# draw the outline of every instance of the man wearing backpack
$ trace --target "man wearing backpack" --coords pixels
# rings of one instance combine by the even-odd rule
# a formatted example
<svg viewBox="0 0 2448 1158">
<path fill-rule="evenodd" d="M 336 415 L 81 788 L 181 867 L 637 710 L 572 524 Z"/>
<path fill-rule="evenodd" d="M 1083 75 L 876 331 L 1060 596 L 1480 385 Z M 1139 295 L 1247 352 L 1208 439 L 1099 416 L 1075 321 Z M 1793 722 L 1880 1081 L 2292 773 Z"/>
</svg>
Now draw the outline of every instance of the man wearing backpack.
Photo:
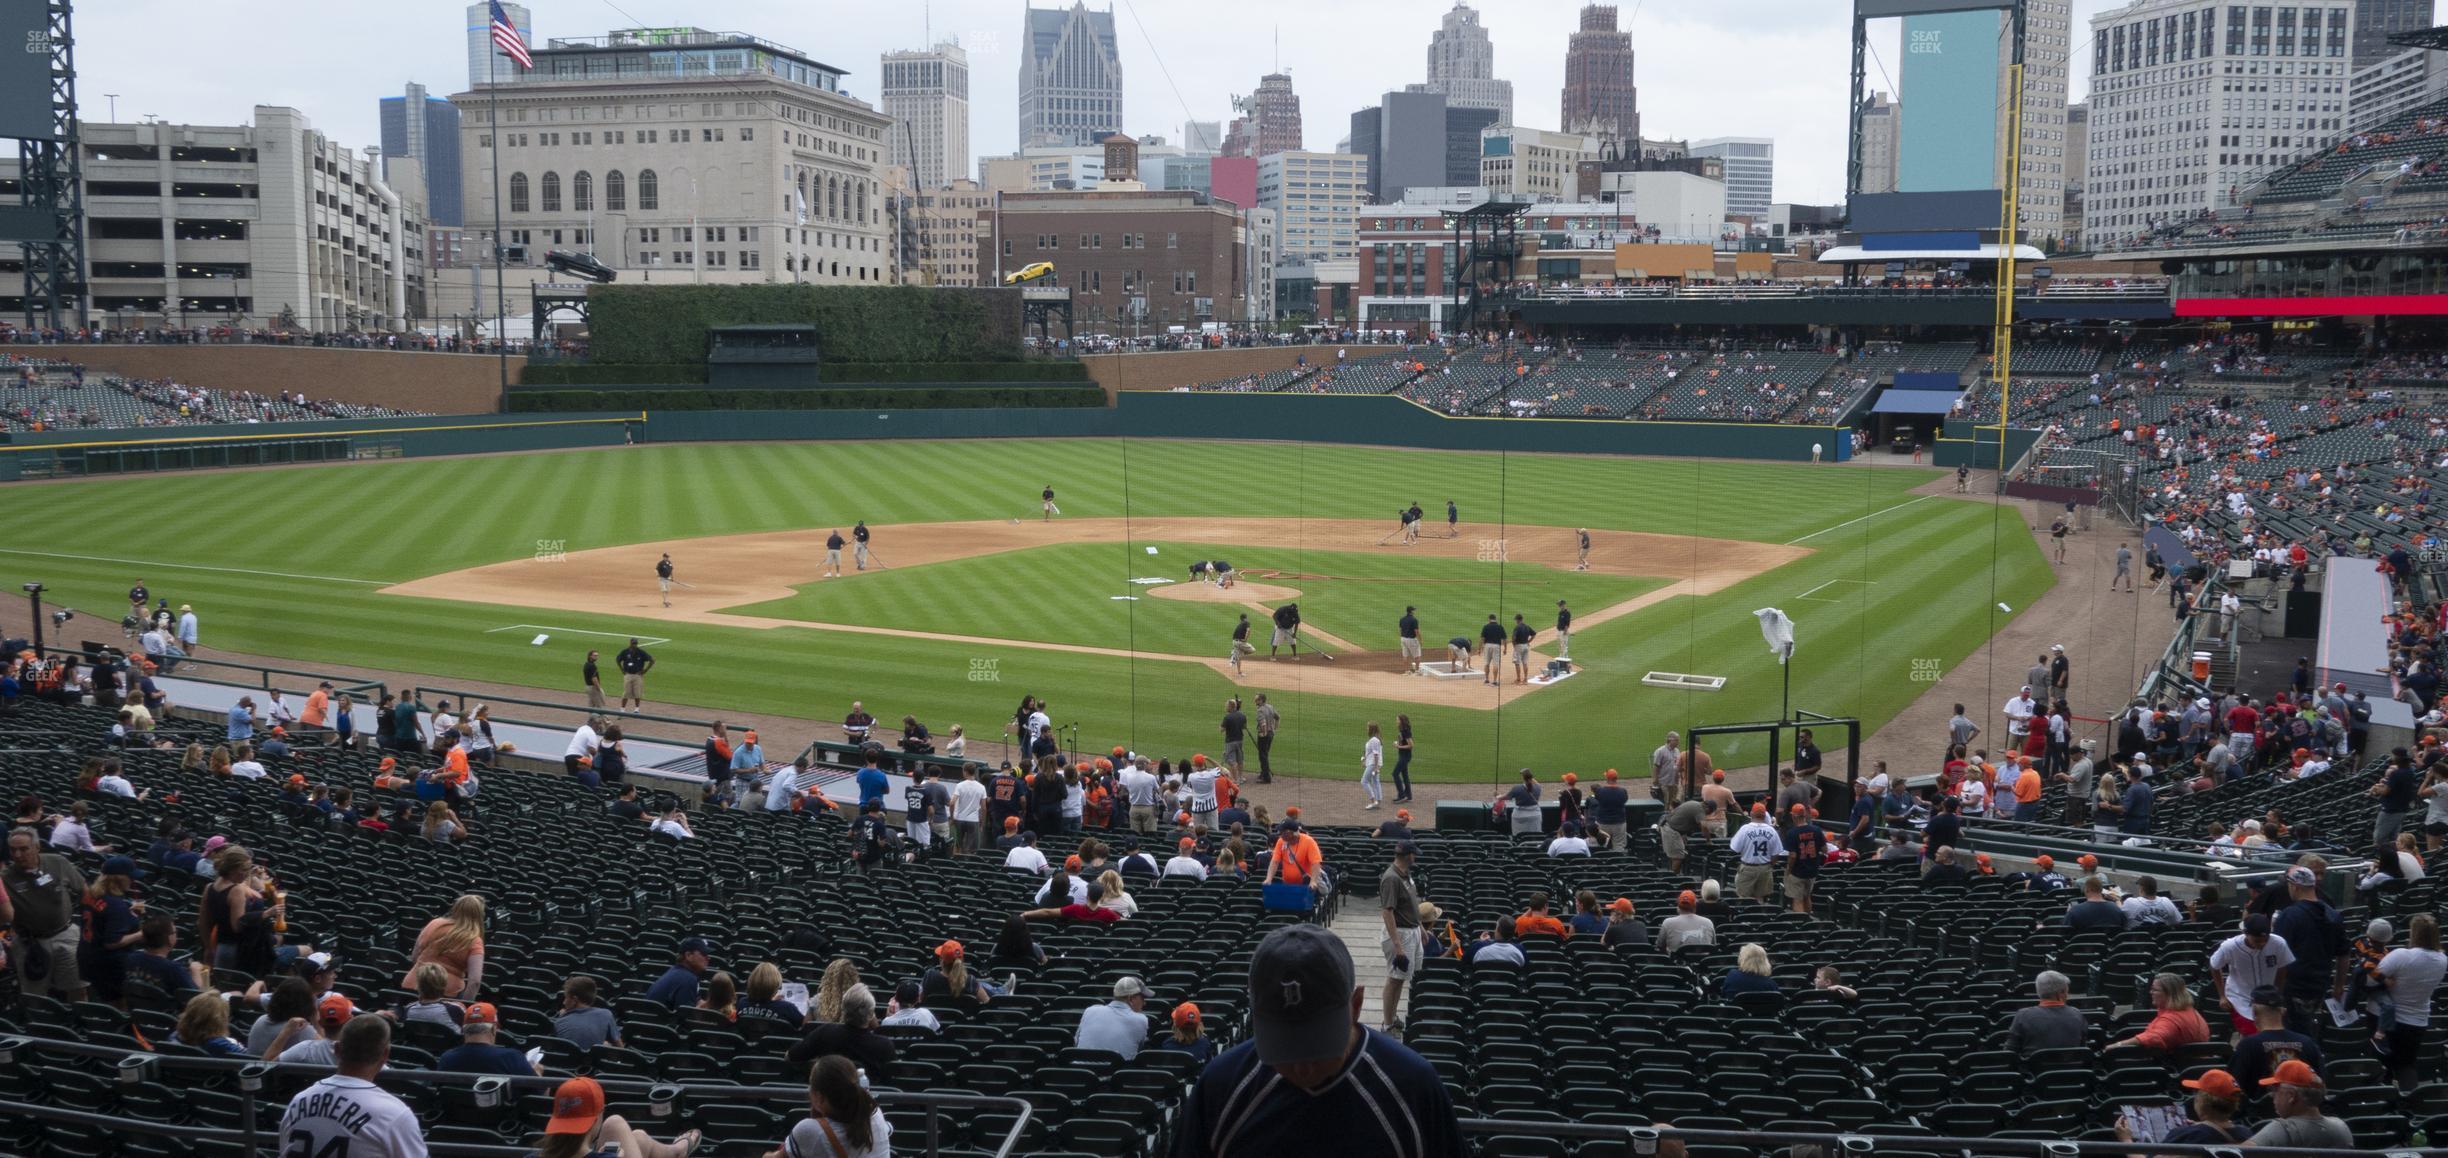
<svg viewBox="0 0 2448 1158">
<path fill-rule="evenodd" d="M 2273 932 L 2287 943 L 2294 956 L 2283 987 L 2287 1000 L 2286 1027 L 2299 1033 L 2317 1034 L 2318 1012 L 2335 990 L 2347 944 L 2342 914 L 2319 895 L 2320 874 L 2327 862 L 2316 855 L 2306 855 L 2287 870 L 2286 879 L 2290 900 L 2273 918 Z"/>
</svg>

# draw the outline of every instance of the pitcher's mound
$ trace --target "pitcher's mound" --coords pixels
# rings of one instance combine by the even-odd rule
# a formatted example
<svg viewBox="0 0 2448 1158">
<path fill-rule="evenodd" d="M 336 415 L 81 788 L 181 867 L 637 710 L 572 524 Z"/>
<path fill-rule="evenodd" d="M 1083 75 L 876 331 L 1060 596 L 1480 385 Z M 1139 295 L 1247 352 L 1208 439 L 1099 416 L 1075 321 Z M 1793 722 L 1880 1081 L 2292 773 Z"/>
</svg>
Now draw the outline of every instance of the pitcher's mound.
<svg viewBox="0 0 2448 1158">
<path fill-rule="evenodd" d="M 1240 582 L 1229 588 L 1202 582 L 1182 582 L 1150 588 L 1147 593 L 1159 598 L 1188 601 L 1227 604 L 1276 603 L 1300 598 L 1300 592 L 1294 588 L 1251 582 Z"/>
</svg>

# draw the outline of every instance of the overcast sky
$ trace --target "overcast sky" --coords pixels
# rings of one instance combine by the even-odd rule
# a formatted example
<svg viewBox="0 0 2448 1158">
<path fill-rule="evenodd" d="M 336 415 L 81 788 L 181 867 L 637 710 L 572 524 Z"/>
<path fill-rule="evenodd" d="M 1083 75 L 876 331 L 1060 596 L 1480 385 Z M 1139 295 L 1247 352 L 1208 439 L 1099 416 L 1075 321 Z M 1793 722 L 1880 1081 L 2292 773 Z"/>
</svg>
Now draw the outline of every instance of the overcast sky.
<svg viewBox="0 0 2448 1158">
<path fill-rule="evenodd" d="M 338 141 L 355 148 L 378 143 L 376 101 L 415 80 L 439 96 L 461 91 L 466 81 L 463 5 L 453 0 L 325 0 L 304 20 L 250 18 L 187 0 L 111 0 L 78 9 L 80 99 L 90 120 L 108 116 L 115 92 L 118 117 L 224 124 L 246 122 L 255 104 L 296 106 Z M 1347 131 L 1349 115 L 1389 89 L 1424 79 L 1426 45 L 1452 0 L 1111 0 L 1121 35 L 1127 132 L 1178 140 L 1183 119 L 1228 120 L 1230 95 L 1250 92 L 1279 57 L 1301 95 L 1309 148 L 1328 149 Z M 1756 136 L 1777 142 L 1776 199 L 1824 204 L 1842 197 L 1849 45 L 1846 0 L 1623 0 L 1619 7 L 1635 38 L 1642 131 L 1652 137 Z M 972 147 L 982 155 L 1013 148 L 1023 0 L 952 0 L 843 3 L 838 0 L 541 0 L 533 5 L 536 38 L 595 35 L 618 27 L 688 25 L 762 35 L 850 73 L 845 87 L 871 102 L 880 52 L 924 46 L 930 9 L 934 36 L 960 38 L 972 58 Z M 1583 0 L 1487 0 L 1477 6 L 1495 44 L 1497 74 L 1514 83 L 1517 122 L 1533 127 L 1558 128 L 1564 50 Z M 2074 44 L 2086 44 L 2088 17 L 2123 0 L 2074 0 Z M 2072 96 L 2087 89 L 2088 50 L 2073 52 Z M 1891 47 L 1882 55 L 1888 72 L 1898 67 Z M 1870 84 L 1889 88 L 1873 65 Z"/>
</svg>

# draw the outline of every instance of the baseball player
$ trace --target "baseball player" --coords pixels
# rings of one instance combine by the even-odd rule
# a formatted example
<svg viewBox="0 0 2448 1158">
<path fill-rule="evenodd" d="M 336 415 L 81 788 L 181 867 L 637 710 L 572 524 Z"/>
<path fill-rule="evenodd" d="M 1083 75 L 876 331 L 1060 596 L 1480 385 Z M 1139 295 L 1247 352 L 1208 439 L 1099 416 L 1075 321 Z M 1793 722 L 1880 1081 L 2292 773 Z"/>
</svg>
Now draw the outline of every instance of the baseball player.
<svg viewBox="0 0 2448 1158">
<path fill-rule="evenodd" d="M 823 577 L 840 577 L 841 553 L 845 540 L 838 529 L 830 530 L 826 542 L 826 553 Z"/>
<path fill-rule="evenodd" d="M 1054 489 L 1049 482 L 1043 489 L 1041 497 L 1042 506 L 1041 515 L 1041 521 L 1049 521 L 1052 516 L 1060 513 L 1056 503 Z"/>
<path fill-rule="evenodd" d="M 870 531 L 861 519 L 854 527 L 852 534 L 855 541 L 854 556 L 856 568 L 861 571 L 865 570 L 870 559 Z"/>
<path fill-rule="evenodd" d="M 1569 661 L 1572 615 L 1565 600 L 1558 599 L 1557 603 L 1556 634 L 1559 650 L 1559 659 Z"/>
<path fill-rule="evenodd" d="M 1490 613 L 1479 631 L 1484 663 L 1483 684 L 1494 685 L 1499 684 L 1502 667 L 1502 653 L 1507 634 L 1495 613 Z"/>
<path fill-rule="evenodd" d="M 1272 616 L 1274 627 L 1270 644 L 1270 662 L 1275 659 L 1277 647 L 1290 645 L 1293 659 L 1298 663 L 1299 657 L 1297 636 L 1300 620 L 1296 602 L 1288 602 L 1275 609 Z"/>
<path fill-rule="evenodd" d="M 1236 677 L 1242 674 L 1242 658 L 1254 653 L 1254 647 L 1248 640 L 1250 625 L 1248 613 L 1242 612 L 1233 631 L 1228 657 Z"/>
<path fill-rule="evenodd" d="M 1421 658 L 1421 646 L 1419 636 L 1419 625 L 1415 606 L 1407 605 L 1398 623 L 1398 631 L 1401 653 L 1406 663 L 1408 674 L 1419 674 Z"/>
<path fill-rule="evenodd" d="M 1517 684 L 1524 684 L 1528 682 L 1527 668 L 1530 646 L 1535 637 L 1535 629 L 1528 627 L 1524 616 L 1517 612 L 1511 634 L 1511 642 L 1513 646 L 1513 662 Z"/>
<path fill-rule="evenodd" d="M 1589 557 L 1591 546 L 1591 536 L 1587 528 L 1579 528 L 1576 533 L 1577 537 L 1578 556 L 1575 571 L 1586 571 L 1590 570 Z"/>
<path fill-rule="evenodd" d="M 1453 500 L 1448 499 L 1447 508 L 1448 538 L 1458 538 L 1458 508 Z"/>
<path fill-rule="evenodd" d="M 670 554 L 664 553 L 656 565 L 655 570 L 664 608 L 670 606 L 669 594 L 673 583 L 674 566 Z"/>
</svg>

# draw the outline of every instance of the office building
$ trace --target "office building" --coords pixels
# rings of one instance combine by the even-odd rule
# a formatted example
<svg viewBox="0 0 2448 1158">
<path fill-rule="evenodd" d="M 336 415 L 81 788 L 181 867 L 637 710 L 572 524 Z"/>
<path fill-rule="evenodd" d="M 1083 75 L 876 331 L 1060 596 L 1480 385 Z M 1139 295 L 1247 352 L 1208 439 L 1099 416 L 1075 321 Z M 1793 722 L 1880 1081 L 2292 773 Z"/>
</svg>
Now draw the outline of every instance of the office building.
<svg viewBox="0 0 2448 1158">
<path fill-rule="evenodd" d="M 908 190 L 902 202 L 909 220 L 909 246 L 903 280 L 917 284 L 945 286 L 977 286 L 993 281 L 993 270 L 980 268 L 986 242 L 981 230 L 990 226 L 995 197 L 975 181 L 957 177 L 942 187 Z"/>
<path fill-rule="evenodd" d="M 1632 34 L 1618 28 L 1618 13 L 1616 5 L 1592 3 L 1581 9 L 1579 29 L 1568 38 L 1560 124 L 1565 132 L 1593 135 L 1610 142 L 1637 142 L 1640 138 Z"/>
<path fill-rule="evenodd" d="M 2092 250 L 2116 249 L 2155 225 L 2226 206 L 2233 191 L 2258 172 L 2334 142 L 2346 131 L 2353 7 L 2345 4 L 2312 7 L 2226 4 L 2197 0 L 2137 0 L 2091 18 L 2092 68 L 2082 235 Z"/>
<path fill-rule="evenodd" d="M 1384 93 L 1379 104 L 1352 115 L 1350 152 L 1367 157 L 1371 199 L 1383 204 L 1406 200 L 1406 188 L 1455 185 L 1455 145 L 1459 137 L 1467 167 L 1460 174 L 1464 183 L 1476 181 L 1480 131 L 1495 111 L 1483 109 L 1459 110 L 1448 107 L 1442 94 L 1408 91 Z"/>
<path fill-rule="evenodd" d="M 1493 109 L 1498 114 L 1494 123 L 1511 124 L 1513 119 L 1513 95 L 1511 83 L 1495 77 L 1492 41 L 1474 9 L 1460 0 L 1456 0 L 1455 6 L 1445 14 L 1427 49 L 1427 80 L 1418 89 L 1445 95 L 1449 107 Z"/>
<path fill-rule="evenodd" d="M 1351 258 L 1356 240 L 1355 224 L 1360 206 L 1367 202 L 1369 185 L 1366 158 L 1350 153 L 1321 153 L 1293 150 L 1257 159 L 1256 203 L 1275 212 L 1280 227 L 1280 261 L 1309 262 Z"/>
<path fill-rule="evenodd" d="M 2448 90 L 2448 60 L 2428 49 L 2405 49 L 2371 62 L 2357 64 L 2350 79 L 2347 126 L 2352 130 L 2376 126 L 2415 107 L 2440 98 L 2444 90 Z"/>
<path fill-rule="evenodd" d="M 678 270 L 695 280 L 889 283 L 899 280 L 881 181 L 892 121 L 884 113 L 839 91 L 843 72 L 791 48 L 740 33 L 670 28 L 616 31 L 599 37 L 555 39 L 534 53 L 535 70 L 452 98 L 463 112 L 464 197 L 471 230 L 489 236 L 494 218 L 493 156 L 498 156 L 505 242 L 534 265 L 551 249 L 583 250 L 619 270 Z"/>
<path fill-rule="evenodd" d="M 1304 147 L 1300 99 L 1293 89 L 1290 75 L 1278 72 L 1263 76 L 1257 90 L 1245 98 L 1235 98 L 1234 108 L 1243 114 L 1231 126 L 1221 151 L 1226 156 L 1264 157 L 1279 152 L 1298 150 Z"/>
<path fill-rule="evenodd" d="M 935 189 L 967 174 L 970 168 L 969 69 L 966 53 L 957 43 L 946 41 L 929 50 L 888 52 L 881 59 L 878 93 L 882 111 L 894 120 L 887 156 L 889 163 L 908 166 L 919 189 Z"/>
<path fill-rule="evenodd" d="M 2063 245 L 2070 250 L 2082 249 L 2082 222 L 2084 214 L 2085 187 L 2088 152 L 2089 102 L 2078 102 L 2068 107 L 2066 138 L 2067 167 L 2063 205 Z"/>
<path fill-rule="evenodd" d="M 1596 137 L 1513 126 L 1494 126 L 1482 131 L 1479 184 L 1486 187 L 1495 199 L 1533 202 L 1571 200 L 1576 194 L 1576 176 L 1581 162 L 1599 159 L 1601 143 Z"/>
<path fill-rule="evenodd" d="M 1250 321 L 1245 287 L 1244 217 L 1238 208 L 1214 203 L 1191 192 L 1136 189 L 1010 193 L 985 214 L 999 239 L 1000 266 L 1009 271 L 1041 260 L 1055 265 L 1054 284 L 1070 288 L 1078 327 L 1160 333 L 1167 327 Z"/>
<path fill-rule="evenodd" d="M 1040 192 L 1093 189 L 1107 178 L 1107 150 L 1102 143 L 1089 146 L 1031 146 L 1009 156 L 982 158 L 980 162 L 980 183 L 988 192 Z M 1154 143 L 1138 145 L 1137 160 L 1151 188 L 1163 188 L 1165 167 L 1183 155 L 1179 146 Z"/>
<path fill-rule="evenodd" d="M 1774 164 L 1774 142 L 1759 138 L 1712 138 L 1691 142 L 1690 155 L 1696 158 L 1714 158 L 1723 162 L 1723 177 L 1727 192 L 1726 212 L 1732 217 L 1763 220 L 1773 200 Z"/>
<path fill-rule="evenodd" d="M 1456 108 L 1449 102 L 1445 108 L 1445 159 L 1442 186 L 1477 186 L 1480 179 L 1482 140 L 1485 130 L 1499 123 L 1497 108 Z"/>
<path fill-rule="evenodd" d="M 490 8 L 486 0 L 479 0 L 465 7 L 465 35 L 468 69 L 468 88 L 473 88 L 498 78 L 507 79 L 518 70 L 518 64 L 492 42 Z M 525 5 L 503 0 L 501 6 L 513 25 L 521 33 L 521 39 L 532 48 L 535 42 L 531 12 Z"/>
<path fill-rule="evenodd" d="M 1861 110 L 1861 170 L 1857 192 L 1867 194 L 1896 192 L 1898 146 L 1899 106 L 1883 92 L 1872 91 Z"/>
<path fill-rule="evenodd" d="M 414 158 L 422 185 L 419 198 L 431 223 L 454 227 L 462 224 L 460 142 L 460 116 L 458 108 L 446 99 L 429 95 L 422 84 L 408 83 L 404 96 L 382 98 L 378 107 L 381 141 L 381 161 L 386 180 L 397 190 L 399 182 L 391 176 L 394 161 Z"/>
<path fill-rule="evenodd" d="M 1220 153 L 1223 139 L 1223 123 L 1219 121 L 1206 121 L 1190 120 L 1182 123 L 1182 147 L 1187 156 L 1212 156 Z"/>
<path fill-rule="evenodd" d="M 2435 0 L 2353 0 L 2353 32 L 2350 54 L 2352 66 L 2359 70 L 2400 51 L 2399 47 L 2389 44 L 2387 38 L 2393 34 L 2430 28 L 2435 25 Z"/>
<path fill-rule="evenodd" d="M 1676 170 L 1630 170 L 1607 172 L 1600 177 L 1603 200 L 1610 200 L 1620 208 L 1622 216 L 1651 240 L 1663 242 L 1715 244 L 1729 219 L 1727 183 Z"/>
<path fill-rule="evenodd" d="M 256 106 L 250 126 L 85 123 L 80 127 L 89 269 L 87 311 L 106 326 L 282 326 L 326 331 L 403 329 L 415 324 L 409 297 L 409 207 L 385 181 L 375 160 L 327 138 L 293 107 Z M 0 157 L 0 180 L 15 185 L 20 160 L 12 153 Z"/>
<path fill-rule="evenodd" d="M 1280 241 L 1280 227 L 1273 210 L 1253 205 L 1242 210 L 1243 273 L 1244 319 L 1256 323 L 1270 322 L 1277 316 L 1275 272 Z"/>
<path fill-rule="evenodd" d="M 2033 243 L 2062 238 L 2065 228 L 2063 204 L 2067 164 L 2066 116 L 2069 103 L 2069 70 L 2072 29 L 2070 0 L 2026 0 L 2025 54 L 2018 210 L 2022 234 Z M 2002 143 L 2005 139 L 2005 99 L 2010 92 L 2002 69 L 1996 89 L 2000 111 L 1994 138 Z M 1992 188 L 2003 187 L 2005 151 L 1999 148 Z"/>
<path fill-rule="evenodd" d="M 1123 131 L 1123 83 L 1113 11 L 1092 12 L 1079 0 L 1067 9 L 1026 8 L 1019 78 L 1018 123 L 1019 145 L 1094 145 L 1108 134 Z"/>
</svg>

